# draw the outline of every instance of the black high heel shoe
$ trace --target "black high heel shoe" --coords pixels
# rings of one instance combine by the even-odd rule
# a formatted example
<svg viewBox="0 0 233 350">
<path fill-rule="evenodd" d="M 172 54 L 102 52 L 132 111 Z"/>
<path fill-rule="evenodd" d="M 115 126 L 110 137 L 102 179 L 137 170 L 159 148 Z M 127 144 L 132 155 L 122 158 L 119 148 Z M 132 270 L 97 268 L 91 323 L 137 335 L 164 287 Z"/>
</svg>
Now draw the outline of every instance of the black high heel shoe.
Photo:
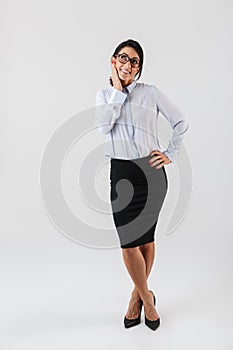
<svg viewBox="0 0 233 350">
<path fill-rule="evenodd" d="M 145 316 L 145 323 L 150 329 L 155 330 L 159 327 L 160 323 L 160 318 L 159 318 L 156 320 L 151 320 L 147 319 L 146 314 Z M 153 295 L 154 303 L 154 307 L 156 304 L 156 299 L 154 294 L 153 291 L 150 290 L 150 291 Z"/>
<path fill-rule="evenodd" d="M 152 290 L 148 290 L 152 293 L 154 301 L 154 307 L 156 304 L 156 298 Z"/>
<path fill-rule="evenodd" d="M 137 318 L 131 319 L 126 318 L 126 315 L 124 318 L 124 324 L 125 328 L 129 328 L 137 325 L 140 324 L 141 320 L 141 315 L 142 307 L 143 303 L 141 299 L 140 301 L 140 307 L 139 316 Z"/>
</svg>

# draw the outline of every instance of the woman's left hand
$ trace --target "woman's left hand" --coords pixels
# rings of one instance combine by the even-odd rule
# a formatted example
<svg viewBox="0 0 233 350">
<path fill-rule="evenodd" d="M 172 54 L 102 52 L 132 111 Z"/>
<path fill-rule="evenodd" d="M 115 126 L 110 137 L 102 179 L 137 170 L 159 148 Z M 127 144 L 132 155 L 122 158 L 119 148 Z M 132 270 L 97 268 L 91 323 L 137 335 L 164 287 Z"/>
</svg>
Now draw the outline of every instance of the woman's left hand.
<svg viewBox="0 0 233 350">
<path fill-rule="evenodd" d="M 166 155 L 161 152 L 157 150 L 152 150 L 149 155 L 156 155 L 156 156 L 150 159 L 149 162 L 149 163 L 151 167 L 156 166 L 156 169 L 158 169 L 167 164 L 171 163 L 171 161 Z M 160 164 L 157 166 L 155 165 Z"/>
</svg>

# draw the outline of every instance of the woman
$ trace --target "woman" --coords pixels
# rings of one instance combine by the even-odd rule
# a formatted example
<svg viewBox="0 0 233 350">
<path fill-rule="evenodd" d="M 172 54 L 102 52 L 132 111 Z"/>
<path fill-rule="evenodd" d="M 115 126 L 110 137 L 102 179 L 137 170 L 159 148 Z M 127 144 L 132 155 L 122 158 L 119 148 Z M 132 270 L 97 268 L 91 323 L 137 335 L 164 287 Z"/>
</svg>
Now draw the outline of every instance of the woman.
<svg viewBox="0 0 233 350">
<path fill-rule="evenodd" d="M 111 58 L 112 72 L 110 79 L 111 88 L 99 90 L 96 96 L 96 125 L 106 137 L 105 155 L 110 158 L 111 203 L 113 211 L 113 217 L 122 249 L 123 260 L 135 286 L 132 292 L 127 312 L 124 318 L 124 324 L 127 329 L 140 323 L 142 306 L 144 307 L 145 323 L 151 330 L 156 330 L 160 324 L 160 318 L 156 310 L 156 299 L 153 291 L 148 289 L 147 280 L 153 264 L 155 253 L 154 233 L 158 219 L 168 188 L 167 176 L 164 166 L 174 161 L 175 155 L 179 153 L 181 140 L 189 125 L 183 115 L 178 109 L 156 86 L 137 82 L 141 75 L 143 64 L 143 50 L 137 41 L 128 39 L 117 46 Z M 157 132 L 156 124 L 159 111 L 168 120 L 173 130 L 173 134 L 166 150 L 161 153 L 158 140 L 156 136 Z"/>
</svg>

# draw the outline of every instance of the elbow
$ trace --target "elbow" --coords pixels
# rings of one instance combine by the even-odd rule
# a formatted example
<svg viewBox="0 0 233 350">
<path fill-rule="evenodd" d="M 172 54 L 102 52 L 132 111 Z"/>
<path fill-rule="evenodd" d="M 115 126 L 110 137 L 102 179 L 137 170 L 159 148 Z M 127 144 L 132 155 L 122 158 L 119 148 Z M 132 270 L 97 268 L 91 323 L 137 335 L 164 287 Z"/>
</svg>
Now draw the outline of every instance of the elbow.
<svg viewBox="0 0 233 350">
<path fill-rule="evenodd" d="M 189 124 L 186 120 L 184 123 L 184 129 L 183 133 L 186 133 L 188 131 L 189 127 Z"/>
<path fill-rule="evenodd" d="M 180 121 L 176 123 L 173 127 L 174 130 L 181 135 L 185 133 L 186 133 L 189 128 L 189 125 L 187 121 L 185 120 L 180 120 Z"/>
</svg>

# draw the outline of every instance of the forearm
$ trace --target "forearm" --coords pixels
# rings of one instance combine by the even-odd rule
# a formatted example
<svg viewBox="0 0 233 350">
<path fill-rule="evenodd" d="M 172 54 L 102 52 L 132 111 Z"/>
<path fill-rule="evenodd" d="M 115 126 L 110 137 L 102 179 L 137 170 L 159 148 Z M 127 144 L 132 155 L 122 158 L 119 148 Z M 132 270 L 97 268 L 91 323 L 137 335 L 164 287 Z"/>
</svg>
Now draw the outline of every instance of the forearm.
<svg viewBox="0 0 233 350">
<path fill-rule="evenodd" d="M 101 133 L 106 134 L 113 128 L 116 121 L 120 116 L 121 110 L 121 108 L 126 98 L 126 94 L 117 89 L 113 89 L 112 93 L 107 103 L 103 95 L 102 91 L 98 91 L 96 98 L 96 105 L 95 124 L 98 128 Z"/>
</svg>

